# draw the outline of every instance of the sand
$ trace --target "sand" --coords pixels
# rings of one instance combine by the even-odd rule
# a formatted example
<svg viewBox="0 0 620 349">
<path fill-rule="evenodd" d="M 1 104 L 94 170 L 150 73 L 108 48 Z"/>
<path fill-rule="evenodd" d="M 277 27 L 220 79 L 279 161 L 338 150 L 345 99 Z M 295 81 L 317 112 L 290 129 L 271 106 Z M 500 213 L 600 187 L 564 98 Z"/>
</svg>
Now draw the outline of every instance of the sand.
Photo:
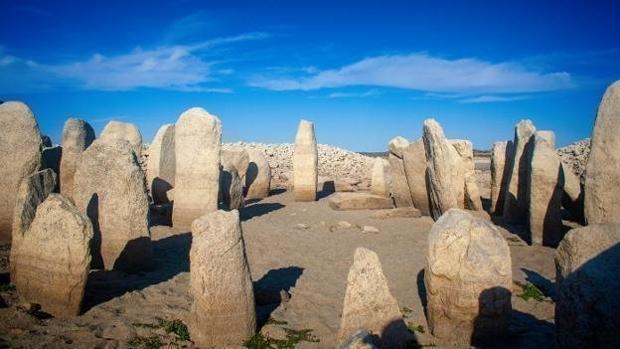
<svg viewBox="0 0 620 349">
<path fill-rule="evenodd" d="M 418 344 L 443 347 L 442 343 L 428 333 L 423 306 L 424 293 L 423 280 L 427 234 L 433 223 L 430 218 L 392 218 L 383 220 L 370 218 L 372 211 L 335 211 L 329 208 L 325 194 L 316 202 L 294 202 L 292 194 L 281 189 L 265 200 L 249 202 L 242 212 L 242 227 L 252 276 L 256 291 L 259 326 L 280 327 L 298 330 L 310 329 L 319 342 L 301 342 L 297 348 L 334 348 L 340 320 L 347 277 L 355 249 L 361 246 L 375 251 L 379 256 L 391 290 L 412 328 L 420 326 L 424 332 L 416 331 Z M 0 293 L 10 306 L 4 308 L 0 299 L 0 347 L 40 348 L 116 348 L 145 347 L 147 340 L 168 345 L 163 347 L 193 347 L 191 342 L 181 340 L 157 326 L 160 320 L 185 320 L 192 302 L 187 292 L 189 283 L 188 258 L 191 234 L 164 226 L 154 226 L 152 230 L 156 269 L 150 272 L 134 275 L 112 272 L 92 271 L 87 288 L 86 309 L 85 314 L 68 321 L 48 318 L 42 313 L 19 307 L 14 290 Z M 553 313 L 554 305 L 551 299 L 525 301 L 517 296 L 522 289 L 515 284 L 512 301 L 514 309 L 510 329 L 511 337 L 502 341 L 498 348 L 539 348 L 552 346 L 554 339 Z M 512 254 L 514 281 L 521 284 L 531 282 L 553 298 L 554 279 L 553 248 L 527 246 L 514 235 L 505 231 Z M 280 290 L 287 290 L 291 300 L 280 302 Z M 379 233 L 364 233 L 363 226 L 378 227 Z M 0 285 L 7 283 L 8 275 L 3 274 Z M 343 228 L 340 221 L 351 223 L 351 227 Z"/>
</svg>

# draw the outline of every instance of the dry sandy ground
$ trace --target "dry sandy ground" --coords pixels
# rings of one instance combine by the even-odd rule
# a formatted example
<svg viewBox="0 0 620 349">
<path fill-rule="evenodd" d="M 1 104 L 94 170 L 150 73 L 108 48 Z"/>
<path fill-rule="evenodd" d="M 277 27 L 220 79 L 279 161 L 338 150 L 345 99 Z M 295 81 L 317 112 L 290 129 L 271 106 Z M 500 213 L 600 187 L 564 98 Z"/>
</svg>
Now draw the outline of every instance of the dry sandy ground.
<svg viewBox="0 0 620 349">
<path fill-rule="evenodd" d="M 371 211 L 338 212 L 328 208 L 327 197 L 312 203 L 293 202 L 291 193 L 280 192 L 264 200 L 249 204 L 242 212 L 242 227 L 252 275 L 256 288 L 260 325 L 269 322 L 270 333 L 277 333 L 273 327 L 283 327 L 297 330 L 310 329 L 319 342 L 301 342 L 297 348 L 335 348 L 334 340 L 339 326 L 348 270 L 351 265 L 355 248 L 362 246 L 378 252 L 392 293 L 398 301 L 412 327 L 421 326 L 423 332 L 415 331 L 419 345 L 444 347 L 440 341 L 429 335 L 423 309 L 424 289 L 422 281 L 428 232 L 433 222 L 428 218 L 392 218 L 384 220 L 370 218 Z M 165 226 L 152 227 L 157 266 L 154 271 L 138 275 L 128 275 L 98 271 L 92 273 L 87 287 L 86 312 L 70 321 L 48 318 L 42 313 L 12 305 L 0 309 L 0 347 L 31 348 L 117 348 L 140 347 L 160 341 L 169 347 L 193 347 L 191 342 L 180 340 L 155 325 L 161 320 L 185 319 L 191 305 L 191 298 L 187 295 L 189 279 L 188 258 L 191 236 L 185 232 L 177 232 Z M 526 301 L 516 296 L 523 291 L 515 283 L 510 337 L 493 347 L 510 348 L 552 348 L 554 332 L 553 321 L 553 304 L 551 299 Z M 531 282 L 553 297 L 553 249 L 527 246 L 505 231 L 512 255 L 514 280 L 519 283 Z M 1 293 L 9 303 L 17 304 L 15 291 Z M 377 227 L 380 233 L 364 233 L 360 227 L 366 225 Z M 287 290 L 291 299 L 280 303 L 279 290 Z M 340 220 L 354 224 L 349 228 L 340 228 Z"/>
</svg>

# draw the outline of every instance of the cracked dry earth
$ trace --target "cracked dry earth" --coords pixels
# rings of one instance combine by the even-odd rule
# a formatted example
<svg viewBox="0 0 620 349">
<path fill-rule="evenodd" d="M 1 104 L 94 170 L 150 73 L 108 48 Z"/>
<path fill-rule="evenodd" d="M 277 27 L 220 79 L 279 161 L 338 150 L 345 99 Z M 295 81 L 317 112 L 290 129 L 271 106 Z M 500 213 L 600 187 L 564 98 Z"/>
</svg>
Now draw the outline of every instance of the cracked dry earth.
<svg viewBox="0 0 620 349">
<path fill-rule="evenodd" d="M 424 267 L 428 233 L 433 223 L 430 218 L 405 218 L 373 219 L 370 211 L 334 211 L 329 208 L 327 197 L 311 203 L 293 202 L 291 193 L 282 191 L 264 200 L 248 204 L 242 212 L 242 224 L 247 254 L 256 291 L 258 318 L 264 334 L 269 335 L 285 328 L 297 330 L 311 329 L 318 342 L 300 342 L 296 348 L 334 348 L 342 309 L 348 271 L 351 265 L 355 248 L 362 246 L 374 250 L 379 256 L 391 291 L 397 300 L 420 345 L 443 347 L 441 342 L 429 334 L 423 308 L 424 291 L 422 271 Z M 87 288 L 84 314 L 69 321 L 50 318 L 35 310 L 19 307 L 14 290 L 3 290 L 2 295 L 8 306 L 0 304 L 0 348 L 122 348 L 193 347 L 191 341 L 183 340 L 158 325 L 163 320 L 185 319 L 193 301 L 188 295 L 189 276 L 188 259 L 191 237 L 188 232 L 179 232 L 165 226 L 154 226 L 152 230 L 157 268 L 152 272 L 135 275 L 125 275 L 112 272 L 92 271 Z M 552 301 L 554 276 L 553 248 L 527 246 L 513 234 L 504 231 L 511 250 L 514 284 L 512 301 L 514 309 L 510 327 L 511 336 L 495 347 L 506 348 L 544 348 L 553 346 L 554 336 L 553 316 L 554 306 Z M 518 296 L 524 290 L 519 286 L 529 282 L 537 286 L 548 297 L 524 300 Z M 379 233 L 364 233 L 361 227 L 368 225 L 378 228 Z M 351 226 L 343 229 L 339 221 L 349 222 Z M 281 290 L 287 291 L 290 297 L 280 297 Z M 6 286 L 7 274 L 0 283 Z"/>
</svg>

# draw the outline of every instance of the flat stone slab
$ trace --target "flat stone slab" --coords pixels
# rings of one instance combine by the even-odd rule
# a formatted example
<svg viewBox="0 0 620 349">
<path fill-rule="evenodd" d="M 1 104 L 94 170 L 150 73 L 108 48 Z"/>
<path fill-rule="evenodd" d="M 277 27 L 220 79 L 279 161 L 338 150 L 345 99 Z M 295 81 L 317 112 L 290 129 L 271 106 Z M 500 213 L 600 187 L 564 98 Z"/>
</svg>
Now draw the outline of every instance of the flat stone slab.
<svg viewBox="0 0 620 349">
<path fill-rule="evenodd" d="M 367 193 L 353 192 L 346 192 L 344 193 L 337 193 L 331 196 L 329 202 L 330 207 L 335 210 L 360 210 L 369 209 L 373 210 L 382 209 L 389 209 L 394 207 L 391 199 L 386 197 Z"/>
<path fill-rule="evenodd" d="M 377 219 L 400 218 L 419 218 L 422 216 L 421 211 L 416 208 L 412 207 L 398 207 L 400 208 L 386 209 L 378 210 L 372 213 L 371 217 Z"/>
</svg>

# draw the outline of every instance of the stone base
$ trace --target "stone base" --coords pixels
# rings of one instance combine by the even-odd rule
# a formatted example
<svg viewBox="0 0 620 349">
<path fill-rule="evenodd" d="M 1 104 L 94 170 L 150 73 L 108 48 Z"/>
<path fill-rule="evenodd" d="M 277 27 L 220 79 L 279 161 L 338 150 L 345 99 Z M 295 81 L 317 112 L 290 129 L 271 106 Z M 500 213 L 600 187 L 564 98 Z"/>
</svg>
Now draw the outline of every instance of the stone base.
<svg viewBox="0 0 620 349">
<path fill-rule="evenodd" d="M 382 196 L 366 193 L 357 193 L 337 193 L 331 196 L 329 203 L 330 207 L 335 210 L 360 210 L 369 209 L 373 210 L 380 209 L 390 209 L 394 207 L 391 199 Z"/>
</svg>

